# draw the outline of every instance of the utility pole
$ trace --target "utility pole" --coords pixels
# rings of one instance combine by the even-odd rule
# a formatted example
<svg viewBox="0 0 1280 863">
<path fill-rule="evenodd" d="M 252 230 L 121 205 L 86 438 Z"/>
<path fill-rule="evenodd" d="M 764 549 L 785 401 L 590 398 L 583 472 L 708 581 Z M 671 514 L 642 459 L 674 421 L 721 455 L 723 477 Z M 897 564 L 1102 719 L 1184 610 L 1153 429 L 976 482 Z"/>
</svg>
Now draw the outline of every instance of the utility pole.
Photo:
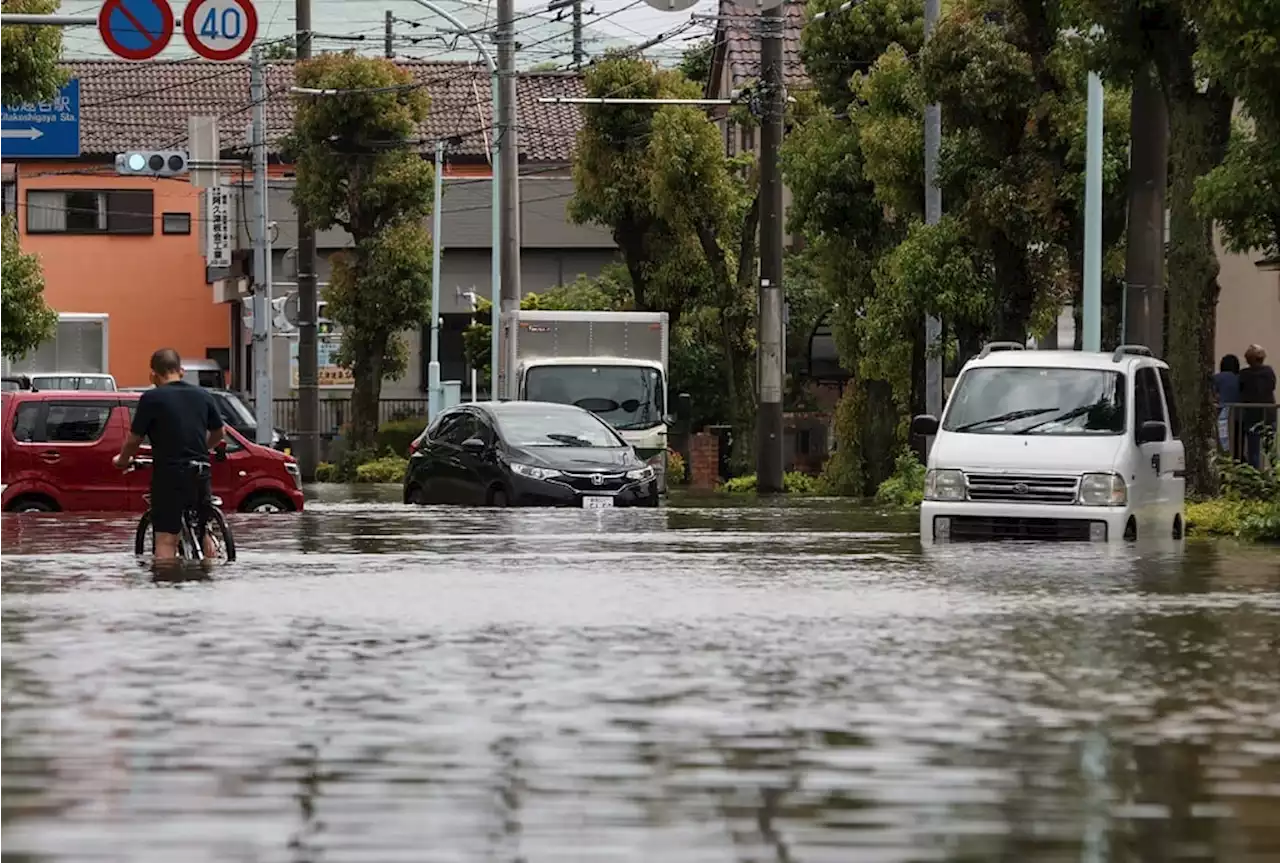
<svg viewBox="0 0 1280 863">
<path fill-rule="evenodd" d="M 522 294 L 521 287 L 520 222 L 518 175 L 518 142 L 516 108 L 516 71 L 515 67 L 514 0 L 497 0 L 497 65 L 499 80 L 499 127 L 496 132 L 499 143 L 501 231 L 501 284 L 493 289 L 500 302 L 494 302 L 495 311 L 500 308 L 503 321 L 510 312 L 518 311 Z M 503 345 L 500 360 L 500 391 L 494 398 L 515 398 L 515 386 L 510 351 L 511 340 L 507 339 Z"/>
<path fill-rule="evenodd" d="M 384 56 L 388 59 L 394 59 L 394 48 L 393 44 L 394 34 L 394 18 L 391 10 L 385 10 L 385 17 L 384 48 Z"/>
<path fill-rule="evenodd" d="M 1088 75 L 1086 149 L 1085 218 L 1085 234 L 1082 325 L 1082 350 L 1094 352 L 1101 350 L 1101 246 L 1102 234 L 1101 215 L 1102 177 L 1103 87 L 1098 73 L 1090 71 Z"/>
<path fill-rule="evenodd" d="M 254 221 L 252 240 L 254 255 L 253 338 L 254 392 L 255 397 L 256 443 L 270 447 L 273 427 L 272 416 L 273 403 L 271 333 L 271 248 L 268 232 L 268 196 L 265 85 L 265 77 L 260 48 L 252 48 L 251 61 L 252 141 L 253 189 L 252 202 Z"/>
<path fill-rule="evenodd" d="M 1131 107 L 1131 132 L 1126 251 L 1125 325 L 1124 342 L 1146 345 L 1158 356 L 1163 355 L 1164 283 L 1165 240 L 1164 235 L 1165 192 L 1167 184 L 1169 130 L 1167 108 L 1161 91 L 1154 77 L 1154 69 L 1148 65 L 1138 70 L 1134 76 Z"/>
<path fill-rule="evenodd" d="M 585 60 L 583 33 L 583 5 L 582 0 L 573 0 L 572 17 L 573 47 L 573 58 L 575 68 L 581 68 Z"/>
<path fill-rule="evenodd" d="M 296 208 L 298 223 L 297 281 L 299 306 L 298 319 L 298 369 L 299 375 L 298 458 L 301 475 L 305 481 L 314 481 L 319 455 L 319 430 L 317 324 L 316 239 L 307 208 L 300 202 Z M 311 20 L 311 0 L 296 0 L 295 11 L 296 63 L 310 59 L 312 43 Z"/>
<path fill-rule="evenodd" d="M 761 67 L 764 91 L 760 157 L 760 277 L 758 299 L 758 362 L 757 375 L 759 392 L 756 433 L 757 490 L 766 494 L 783 492 L 783 412 L 782 399 L 785 359 L 782 350 L 783 328 L 783 239 L 782 186 L 779 162 L 786 99 L 783 63 L 783 0 L 766 0 L 770 5 L 761 13 Z"/>
<path fill-rule="evenodd" d="M 438 140 L 435 145 L 434 204 L 432 216 L 432 276 L 431 299 L 430 354 L 428 369 L 428 422 L 434 420 L 442 408 L 443 391 L 440 379 L 439 347 L 440 329 L 440 297 L 442 238 L 442 193 L 445 144 L 443 140 Z"/>
<path fill-rule="evenodd" d="M 925 106 L 924 124 L 925 220 L 927 225 L 939 224 L 942 214 L 942 198 L 938 180 L 938 168 L 941 137 L 941 112 L 939 103 L 931 103 Z M 925 320 L 925 413 L 940 418 L 943 409 L 944 391 L 942 348 L 942 320 L 931 315 Z M 924 0 L 924 38 L 927 43 L 936 29 L 940 16 L 940 0 Z M 932 448 L 933 439 L 926 440 L 926 453 Z"/>
</svg>

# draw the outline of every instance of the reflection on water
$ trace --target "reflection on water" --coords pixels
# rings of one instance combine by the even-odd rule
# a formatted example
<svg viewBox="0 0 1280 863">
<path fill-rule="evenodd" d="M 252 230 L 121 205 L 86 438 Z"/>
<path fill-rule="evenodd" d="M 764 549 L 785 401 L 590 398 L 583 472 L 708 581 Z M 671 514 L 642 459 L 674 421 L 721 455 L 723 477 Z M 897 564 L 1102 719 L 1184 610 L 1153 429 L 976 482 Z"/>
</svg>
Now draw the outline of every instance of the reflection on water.
<svg viewBox="0 0 1280 863">
<path fill-rule="evenodd" d="M 1030 546 L 919 548 L 911 520 L 824 501 L 753 507 L 684 503 L 649 512 L 460 511 L 404 508 L 381 489 L 354 501 L 328 489 L 303 515 L 233 517 L 241 560 L 206 577 L 161 579 L 131 556 L 133 519 L 3 516 L 3 818 L 5 853 L 45 860 L 214 861 L 1059 861 L 1275 860 L 1280 854 L 1280 554 L 1228 544 L 1119 548 Z"/>
</svg>

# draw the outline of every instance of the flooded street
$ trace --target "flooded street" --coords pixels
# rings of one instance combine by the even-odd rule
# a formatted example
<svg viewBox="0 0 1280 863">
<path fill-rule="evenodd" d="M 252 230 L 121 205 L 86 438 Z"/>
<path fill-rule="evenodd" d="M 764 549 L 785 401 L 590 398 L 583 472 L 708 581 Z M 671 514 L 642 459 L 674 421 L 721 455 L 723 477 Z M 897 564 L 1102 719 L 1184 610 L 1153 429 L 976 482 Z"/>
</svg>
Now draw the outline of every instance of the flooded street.
<svg viewBox="0 0 1280 863">
<path fill-rule="evenodd" d="M 179 863 L 280 861 L 604 863 L 874 863 L 878 861 L 1273 861 L 1280 858 L 1280 555 L 1274 549 L 1194 542 L 1180 547 L 998 546 L 920 549 L 913 516 L 886 516 L 830 500 L 747 506 L 684 500 L 656 510 L 579 512 L 408 508 L 395 503 L 398 489 L 365 490 L 357 501 L 327 488 L 303 515 L 232 517 L 241 559 L 201 580 L 159 583 L 131 554 L 135 517 L 3 516 L 3 834 L 5 859 Z"/>
</svg>

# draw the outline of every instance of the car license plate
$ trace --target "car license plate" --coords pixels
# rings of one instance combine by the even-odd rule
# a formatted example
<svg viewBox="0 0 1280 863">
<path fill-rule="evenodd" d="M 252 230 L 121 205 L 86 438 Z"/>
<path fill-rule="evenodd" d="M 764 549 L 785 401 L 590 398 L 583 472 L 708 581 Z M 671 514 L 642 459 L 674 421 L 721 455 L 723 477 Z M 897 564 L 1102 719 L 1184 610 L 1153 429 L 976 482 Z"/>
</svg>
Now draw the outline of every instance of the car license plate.
<svg viewBox="0 0 1280 863">
<path fill-rule="evenodd" d="M 582 499 L 582 505 L 584 509 L 594 509 L 611 508 L 615 505 L 613 498 L 609 496 L 584 496 Z"/>
</svg>

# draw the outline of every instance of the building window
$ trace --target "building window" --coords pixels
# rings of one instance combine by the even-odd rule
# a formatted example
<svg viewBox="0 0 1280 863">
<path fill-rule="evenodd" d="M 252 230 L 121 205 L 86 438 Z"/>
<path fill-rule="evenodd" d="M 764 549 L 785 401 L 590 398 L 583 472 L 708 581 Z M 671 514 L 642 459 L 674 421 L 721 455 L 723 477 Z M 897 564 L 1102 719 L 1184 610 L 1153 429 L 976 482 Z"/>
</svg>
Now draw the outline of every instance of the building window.
<svg viewBox="0 0 1280 863">
<path fill-rule="evenodd" d="M 725 138 L 726 154 L 731 157 L 736 155 L 736 125 L 732 120 L 726 121 L 725 130 Z"/>
<path fill-rule="evenodd" d="M 12 182 L 4 182 L 3 187 L 3 214 L 7 215 L 15 212 L 17 208 L 17 194 L 16 183 Z"/>
<path fill-rule="evenodd" d="M 107 373 L 108 339 L 108 316 L 103 314 L 60 313 L 54 337 L 43 343 L 22 359 L 5 362 L 8 373 L 23 374 L 63 372 Z"/>
<path fill-rule="evenodd" d="M 755 130 L 753 126 L 748 125 L 743 127 L 741 132 L 742 146 L 743 153 L 750 153 L 755 151 Z"/>
<path fill-rule="evenodd" d="M 70 234 L 126 234 L 149 235 L 154 233 L 154 203 L 152 190 L 29 190 L 26 197 L 27 232 L 31 234 L 65 233 Z"/>
<path fill-rule="evenodd" d="M 191 218 L 189 213 L 174 212 L 162 213 L 162 232 L 165 234 L 176 234 L 187 235 L 191 233 Z"/>
</svg>

